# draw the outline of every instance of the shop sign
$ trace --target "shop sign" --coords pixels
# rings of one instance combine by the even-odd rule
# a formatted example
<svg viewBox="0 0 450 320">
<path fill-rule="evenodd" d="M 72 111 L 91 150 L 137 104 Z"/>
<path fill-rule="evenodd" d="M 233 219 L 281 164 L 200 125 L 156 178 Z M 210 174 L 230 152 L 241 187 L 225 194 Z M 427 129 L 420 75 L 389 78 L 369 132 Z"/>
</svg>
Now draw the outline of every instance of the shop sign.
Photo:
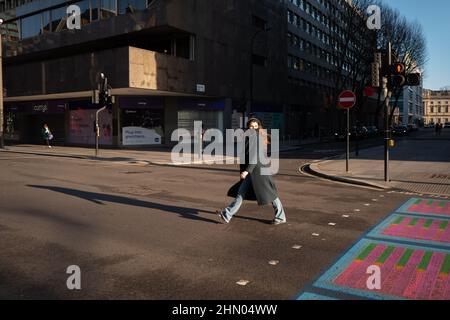
<svg viewBox="0 0 450 320">
<path fill-rule="evenodd" d="M 48 107 L 47 104 L 36 104 L 38 105 L 33 105 L 33 112 L 36 113 L 46 113 L 48 111 Z"/>
<path fill-rule="evenodd" d="M 123 145 L 153 145 L 162 143 L 161 136 L 155 132 L 155 130 L 139 127 L 123 127 L 122 130 Z"/>
</svg>

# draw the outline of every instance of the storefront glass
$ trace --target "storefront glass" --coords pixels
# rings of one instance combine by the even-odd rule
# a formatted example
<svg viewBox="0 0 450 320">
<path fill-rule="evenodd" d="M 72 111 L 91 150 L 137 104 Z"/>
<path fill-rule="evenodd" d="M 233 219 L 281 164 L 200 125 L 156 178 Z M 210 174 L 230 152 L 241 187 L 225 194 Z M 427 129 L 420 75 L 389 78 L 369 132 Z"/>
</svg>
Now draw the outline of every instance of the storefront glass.
<svg viewBox="0 0 450 320">
<path fill-rule="evenodd" d="M 64 143 L 65 139 L 65 116 L 66 106 L 63 100 L 54 100 L 50 101 L 44 101 L 24 102 L 5 104 L 4 116 L 5 140 L 26 143 L 43 143 L 41 132 L 44 124 L 49 126 L 58 143 Z"/>
<path fill-rule="evenodd" d="M 158 145 L 163 143 L 164 137 L 164 99 L 159 97 L 120 97 L 119 102 L 121 113 L 122 145 Z"/>
<path fill-rule="evenodd" d="M 183 128 L 189 130 L 193 135 L 194 131 L 194 121 L 202 121 L 203 129 L 205 130 L 214 128 L 222 131 L 224 130 L 223 115 L 225 104 L 223 100 L 203 100 L 183 99 L 178 100 L 178 128 Z"/>
<path fill-rule="evenodd" d="M 77 144 L 90 145 L 95 144 L 95 118 L 97 107 L 92 105 L 89 101 L 76 101 L 69 103 L 69 133 L 68 142 L 72 144 Z M 112 145 L 112 112 L 106 110 L 99 113 L 99 130 L 100 128 L 99 144 L 104 145 Z"/>
</svg>

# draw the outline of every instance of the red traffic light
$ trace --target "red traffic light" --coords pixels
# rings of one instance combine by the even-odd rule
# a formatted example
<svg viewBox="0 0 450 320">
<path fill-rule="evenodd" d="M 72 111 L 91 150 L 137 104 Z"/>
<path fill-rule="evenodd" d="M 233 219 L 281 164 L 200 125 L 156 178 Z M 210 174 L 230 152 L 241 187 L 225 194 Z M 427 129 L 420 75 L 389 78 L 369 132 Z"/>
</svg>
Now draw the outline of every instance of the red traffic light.
<svg viewBox="0 0 450 320">
<path fill-rule="evenodd" d="M 394 63 L 391 70 L 393 74 L 403 74 L 405 71 L 405 65 L 402 63 Z"/>
</svg>

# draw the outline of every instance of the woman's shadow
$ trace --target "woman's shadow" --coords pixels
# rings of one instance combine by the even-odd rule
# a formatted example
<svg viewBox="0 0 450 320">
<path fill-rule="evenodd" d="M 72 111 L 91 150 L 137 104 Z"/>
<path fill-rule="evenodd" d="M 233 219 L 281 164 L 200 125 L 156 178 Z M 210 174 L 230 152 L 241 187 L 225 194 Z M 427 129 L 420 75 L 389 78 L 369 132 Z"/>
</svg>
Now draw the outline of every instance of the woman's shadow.
<svg viewBox="0 0 450 320">
<path fill-rule="evenodd" d="M 26 185 L 35 188 L 48 190 L 65 194 L 83 199 L 100 205 L 104 205 L 104 202 L 110 202 L 146 208 L 159 210 L 178 214 L 181 217 L 186 219 L 195 220 L 211 223 L 220 224 L 218 221 L 205 218 L 199 216 L 199 212 L 206 213 L 215 214 L 214 212 L 200 209 L 175 206 L 171 205 L 167 205 L 146 201 L 139 200 L 127 197 L 91 192 L 84 191 L 73 189 L 53 186 L 33 185 Z"/>
</svg>

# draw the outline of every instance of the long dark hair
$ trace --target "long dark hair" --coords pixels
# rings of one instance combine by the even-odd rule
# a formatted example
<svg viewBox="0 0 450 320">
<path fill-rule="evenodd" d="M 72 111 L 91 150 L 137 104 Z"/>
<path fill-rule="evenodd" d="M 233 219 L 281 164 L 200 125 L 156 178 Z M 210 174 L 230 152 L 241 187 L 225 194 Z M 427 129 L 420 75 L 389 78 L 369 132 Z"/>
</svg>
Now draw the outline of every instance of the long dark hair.
<svg viewBox="0 0 450 320">
<path fill-rule="evenodd" d="M 256 123 L 258 124 L 258 128 L 260 129 L 264 129 L 263 128 L 261 121 L 257 118 L 253 117 L 248 120 L 246 126 L 248 130 L 250 128 L 250 124 L 255 122 Z M 259 133 L 262 138 L 263 136 L 264 142 L 266 145 L 270 143 L 270 136 L 267 132 L 266 130 L 258 130 Z"/>
</svg>

